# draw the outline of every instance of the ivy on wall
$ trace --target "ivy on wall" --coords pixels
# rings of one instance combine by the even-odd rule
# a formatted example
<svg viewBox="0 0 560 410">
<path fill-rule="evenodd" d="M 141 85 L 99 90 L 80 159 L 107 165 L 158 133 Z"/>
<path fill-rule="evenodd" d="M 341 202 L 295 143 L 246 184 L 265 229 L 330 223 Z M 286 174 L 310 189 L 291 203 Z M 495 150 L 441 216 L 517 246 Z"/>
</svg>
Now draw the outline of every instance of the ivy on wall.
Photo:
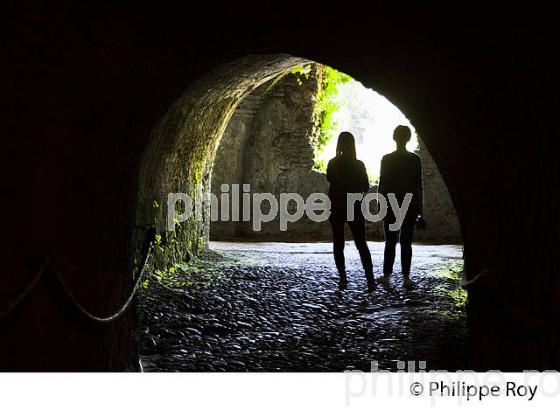
<svg viewBox="0 0 560 410">
<path fill-rule="evenodd" d="M 323 151 L 328 142 L 335 136 L 334 134 L 337 129 L 338 124 L 334 117 L 334 113 L 339 110 L 344 103 L 337 98 L 340 85 L 347 83 L 353 79 L 351 77 L 333 68 L 326 66 L 321 66 L 320 86 L 318 92 L 316 109 L 319 125 L 319 131 L 315 156 Z M 318 170 L 326 172 L 326 164 L 322 161 L 316 161 L 315 166 Z"/>
<path fill-rule="evenodd" d="M 327 164 L 322 160 L 318 160 L 318 155 L 322 152 L 329 141 L 335 136 L 334 134 L 337 129 L 338 124 L 333 115 L 341 108 L 344 103 L 337 99 L 340 85 L 350 82 L 353 78 L 331 67 L 318 64 L 309 64 L 295 67 L 290 71 L 296 78 L 298 85 L 302 85 L 304 80 L 309 80 L 310 76 L 316 76 L 319 80 L 316 98 L 315 112 L 314 115 L 317 126 L 317 131 L 314 143 L 315 147 L 315 161 L 314 168 L 325 173 Z"/>
</svg>

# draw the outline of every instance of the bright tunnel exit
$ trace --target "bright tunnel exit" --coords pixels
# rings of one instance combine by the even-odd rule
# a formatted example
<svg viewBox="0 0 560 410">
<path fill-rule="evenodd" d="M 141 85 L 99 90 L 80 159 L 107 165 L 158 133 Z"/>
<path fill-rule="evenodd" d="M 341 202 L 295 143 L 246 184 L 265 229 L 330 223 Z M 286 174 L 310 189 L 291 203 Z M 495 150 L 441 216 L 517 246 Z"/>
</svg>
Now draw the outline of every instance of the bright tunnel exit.
<svg viewBox="0 0 560 410">
<path fill-rule="evenodd" d="M 330 120 L 331 126 L 326 132 L 326 143 L 316 151 L 315 160 L 318 168 L 325 172 L 325 167 L 329 160 L 335 156 L 338 135 L 343 131 L 348 131 L 354 135 L 356 143 L 357 158 L 364 162 L 371 182 L 379 179 L 380 163 L 383 156 L 388 153 L 394 151 L 393 130 L 399 125 L 405 125 L 410 127 L 412 134 L 411 139 L 407 146 L 408 151 L 415 151 L 418 147 L 417 135 L 412 124 L 400 110 L 385 97 L 371 89 L 365 87 L 358 81 L 346 76 L 346 80 L 334 82 L 336 89 L 331 91 L 328 96 L 329 100 L 328 104 L 333 107 Z M 328 67 L 327 70 L 336 71 Z"/>
</svg>

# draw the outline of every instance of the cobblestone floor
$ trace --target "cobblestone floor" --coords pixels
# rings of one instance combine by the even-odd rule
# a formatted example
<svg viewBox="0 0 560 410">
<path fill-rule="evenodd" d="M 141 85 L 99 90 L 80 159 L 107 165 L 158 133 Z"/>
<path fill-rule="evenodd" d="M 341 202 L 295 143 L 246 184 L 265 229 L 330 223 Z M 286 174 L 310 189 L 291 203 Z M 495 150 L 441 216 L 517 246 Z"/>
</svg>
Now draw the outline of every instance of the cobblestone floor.
<svg viewBox="0 0 560 410">
<path fill-rule="evenodd" d="M 149 286 L 139 294 L 139 342 L 143 371 L 342 371 L 348 369 L 370 370 L 371 361 L 377 361 L 381 369 L 397 370 L 396 361 L 426 361 L 427 369 L 445 369 L 451 371 L 464 368 L 466 337 L 464 306 L 466 295 L 460 288 L 458 272 L 461 268 L 462 248 L 454 245 L 415 245 L 411 278 L 416 282 L 412 290 L 405 290 L 402 286 L 398 261 L 389 286 L 379 286 L 374 294 L 366 294 L 364 276 L 355 247 L 348 242 L 346 249 L 349 283 L 348 291 L 337 291 L 337 276 L 329 243 L 237 243 L 213 242 L 210 247 L 220 255 L 176 268 L 164 282 L 152 279 Z M 381 274 L 382 243 L 370 242 L 376 277 Z"/>
</svg>

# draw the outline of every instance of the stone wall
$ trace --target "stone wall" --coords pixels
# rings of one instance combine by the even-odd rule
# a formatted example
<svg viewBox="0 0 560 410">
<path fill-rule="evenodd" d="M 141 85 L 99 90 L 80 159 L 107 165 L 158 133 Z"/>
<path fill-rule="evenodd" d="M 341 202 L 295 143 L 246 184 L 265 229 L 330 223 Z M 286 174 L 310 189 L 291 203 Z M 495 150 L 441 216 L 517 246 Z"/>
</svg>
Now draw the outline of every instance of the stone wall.
<svg viewBox="0 0 560 410">
<path fill-rule="evenodd" d="M 265 58 L 250 56 L 219 67 L 208 76 L 198 80 L 172 105 L 153 130 L 140 167 L 138 205 L 136 212 L 137 225 L 154 224 L 159 236 L 158 244 L 152 257 L 153 266 L 163 270 L 177 262 L 190 260 L 192 255 L 199 255 L 206 249 L 209 236 L 209 203 L 202 199 L 202 194 L 209 191 L 211 171 L 218 143 L 239 103 L 260 86 L 288 71 L 293 67 L 306 62 L 306 60 L 279 55 Z M 173 231 L 167 228 L 167 202 L 169 193 L 186 193 L 194 202 L 203 201 L 203 211 L 200 219 L 194 216 L 174 226 Z M 182 201 L 177 201 L 177 211 L 181 213 Z M 261 62 L 255 66 L 255 61 Z"/>
<path fill-rule="evenodd" d="M 419 146 L 417 152 L 421 157 L 422 161 L 423 175 L 423 185 L 424 193 L 423 214 L 426 221 L 426 230 L 416 230 L 415 237 L 419 241 L 442 242 L 452 243 L 461 241 L 461 233 L 458 218 L 448 190 L 435 162 L 420 138 L 418 138 Z"/>
<path fill-rule="evenodd" d="M 294 74 L 282 75 L 262 85 L 243 100 L 236 109 L 225 130 L 217 151 L 212 172 L 211 191 L 219 198 L 222 184 L 249 184 L 252 192 L 268 192 L 279 198 L 280 193 L 297 192 L 305 198 L 313 192 L 328 192 L 328 183 L 324 174 L 313 169 L 315 143 L 319 129 L 314 109 L 321 75 L 321 65 L 315 65 L 308 78 Z M 427 222 L 427 228 L 416 233 L 415 238 L 420 241 L 439 242 L 457 242 L 461 240 L 459 225 L 447 188 L 431 156 L 421 141 L 417 153 L 422 157 L 424 185 L 424 215 Z M 289 223 L 285 233 L 280 230 L 278 217 L 270 222 L 263 223 L 261 231 L 255 233 L 250 222 L 218 221 L 211 223 L 210 237 L 214 240 L 236 239 L 240 238 L 281 241 L 330 240 L 331 234 L 328 222 L 316 223 L 305 217 L 295 223 Z M 368 238 L 378 240 L 383 240 L 382 223 L 367 223 Z M 266 201 L 262 207 L 263 212 L 268 212 Z"/>
<path fill-rule="evenodd" d="M 281 193 L 297 192 L 305 198 L 313 192 L 327 192 L 328 185 L 324 174 L 313 170 L 314 144 L 318 130 L 314 109 L 320 78 L 319 68 L 315 66 L 307 79 L 297 74 L 288 74 L 263 85 L 242 102 L 238 107 L 227 127 L 217 152 L 212 175 L 212 192 L 219 197 L 221 184 L 249 184 L 252 192 L 270 192 L 278 198 Z M 254 232 L 251 222 L 212 222 L 210 234 L 212 239 L 222 239 L 240 237 L 293 241 L 297 240 L 324 239 L 329 229 L 328 223 L 317 224 L 304 216 L 299 222 L 288 225 L 288 230 L 284 232 L 280 230 L 278 218 L 262 225 L 262 231 Z M 268 203 L 264 202 L 262 208 L 263 213 L 268 212 Z M 292 201 L 289 205 L 295 205 Z"/>
</svg>

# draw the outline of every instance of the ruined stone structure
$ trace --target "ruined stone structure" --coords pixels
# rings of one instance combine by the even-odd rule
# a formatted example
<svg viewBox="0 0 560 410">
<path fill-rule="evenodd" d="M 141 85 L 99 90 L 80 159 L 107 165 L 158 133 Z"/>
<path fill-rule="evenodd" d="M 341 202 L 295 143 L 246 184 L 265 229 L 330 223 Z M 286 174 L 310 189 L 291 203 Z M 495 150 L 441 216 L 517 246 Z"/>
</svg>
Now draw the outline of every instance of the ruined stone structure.
<svg viewBox="0 0 560 410">
<path fill-rule="evenodd" d="M 320 65 L 313 65 L 313 70 L 307 78 L 296 74 L 286 73 L 262 85 L 246 97 L 238 106 L 227 125 L 219 145 L 212 170 L 211 182 L 212 192 L 219 198 L 222 184 L 249 184 L 252 192 L 269 192 L 278 198 L 280 193 L 299 193 L 304 199 L 313 192 L 327 193 L 328 183 L 323 173 L 314 169 L 314 150 L 320 126 L 315 114 L 315 107 L 320 85 L 322 69 Z M 417 152 L 423 159 L 424 199 L 425 205 L 424 216 L 427 221 L 427 229 L 416 232 L 415 238 L 420 241 L 441 242 L 460 242 L 460 229 L 449 193 L 435 163 L 422 142 Z M 237 239 L 252 239 L 284 241 L 330 240 L 331 235 L 329 222 L 313 222 L 304 215 L 298 222 L 289 223 L 286 231 L 280 231 L 278 217 L 272 221 L 264 223 L 260 232 L 253 231 L 251 222 L 235 221 L 216 221 L 211 223 L 210 236 L 212 240 Z M 383 240 L 383 228 L 381 223 L 367 222 L 369 239 Z"/>
<path fill-rule="evenodd" d="M 318 129 L 314 111 L 319 84 L 320 77 L 315 69 L 308 79 L 303 78 L 299 80 L 295 74 L 285 74 L 274 83 L 266 83 L 241 102 L 227 126 L 215 159 L 212 176 L 212 192 L 219 196 L 221 184 L 250 184 L 251 192 L 270 192 L 278 198 L 280 193 L 299 193 L 304 199 L 313 192 L 327 192 L 327 182 L 323 174 L 313 169 L 314 163 L 314 143 Z M 278 218 L 263 225 L 260 232 L 253 231 L 251 222 L 213 222 L 210 231 L 213 239 L 238 237 L 257 238 L 280 240 L 304 240 L 324 238 L 328 223 L 317 224 L 304 216 L 298 223 L 290 224 L 285 232 L 280 231 Z M 268 203 L 264 202 L 262 212 L 269 212 L 264 207 Z"/>
</svg>

